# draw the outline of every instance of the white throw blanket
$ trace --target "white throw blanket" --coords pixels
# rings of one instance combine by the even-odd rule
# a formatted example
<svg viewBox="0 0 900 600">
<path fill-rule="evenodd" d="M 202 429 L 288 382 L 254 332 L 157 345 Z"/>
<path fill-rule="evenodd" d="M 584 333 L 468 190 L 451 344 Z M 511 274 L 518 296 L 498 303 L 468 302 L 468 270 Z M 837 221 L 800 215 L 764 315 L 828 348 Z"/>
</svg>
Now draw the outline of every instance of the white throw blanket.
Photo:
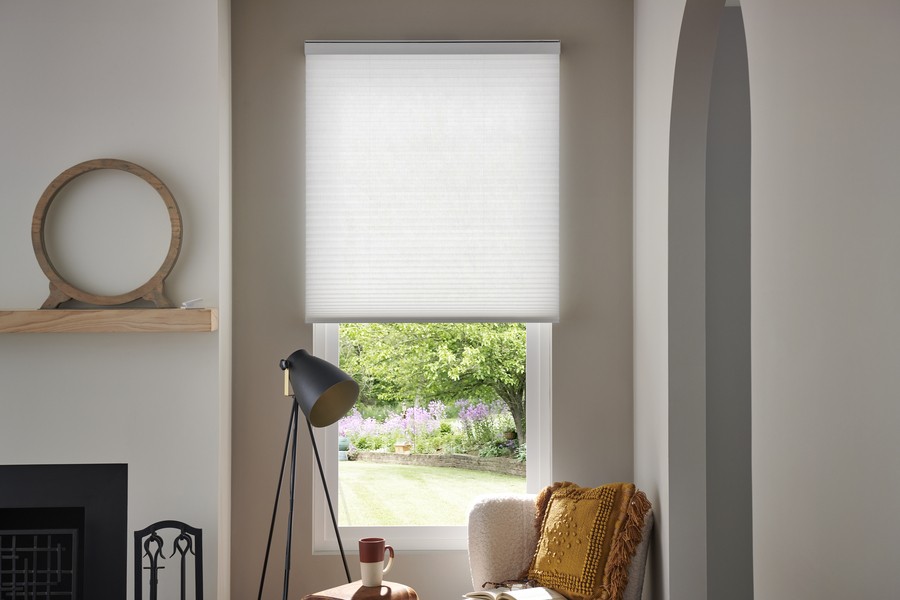
<svg viewBox="0 0 900 600">
<path fill-rule="evenodd" d="M 481 496 L 475 500 L 469 514 L 468 531 L 468 547 L 473 589 L 479 590 L 486 581 L 499 582 L 509 579 L 517 579 L 528 569 L 537 544 L 538 533 L 534 523 L 535 517 L 534 494 L 529 494 Z"/>
</svg>

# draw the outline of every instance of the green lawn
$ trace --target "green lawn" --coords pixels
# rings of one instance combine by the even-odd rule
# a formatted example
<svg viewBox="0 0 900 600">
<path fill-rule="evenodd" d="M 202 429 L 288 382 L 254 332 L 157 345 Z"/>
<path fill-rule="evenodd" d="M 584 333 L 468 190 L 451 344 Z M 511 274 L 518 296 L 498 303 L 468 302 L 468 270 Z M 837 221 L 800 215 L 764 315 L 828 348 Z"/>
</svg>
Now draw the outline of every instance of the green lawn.
<svg viewBox="0 0 900 600">
<path fill-rule="evenodd" d="M 388 525 L 465 525 L 469 505 L 476 496 L 489 493 L 520 493 L 525 491 L 525 478 L 454 468 L 395 465 L 355 461 L 339 462 L 339 522 L 341 526 Z"/>
</svg>

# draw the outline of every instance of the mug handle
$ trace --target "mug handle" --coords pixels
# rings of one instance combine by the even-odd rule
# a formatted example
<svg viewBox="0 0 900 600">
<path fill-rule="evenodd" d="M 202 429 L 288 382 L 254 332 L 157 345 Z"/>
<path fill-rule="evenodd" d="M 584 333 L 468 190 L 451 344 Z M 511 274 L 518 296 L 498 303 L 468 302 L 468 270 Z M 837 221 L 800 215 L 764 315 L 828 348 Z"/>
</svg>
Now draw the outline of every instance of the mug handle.
<svg viewBox="0 0 900 600">
<path fill-rule="evenodd" d="M 385 551 L 388 556 L 388 561 L 386 565 L 383 570 L 383 574 L 387 574 L 391 567 L 393 562 L 394 556 L 394 551 L 393 547 L 389 545 L 385 545 Z"/>
</svg>

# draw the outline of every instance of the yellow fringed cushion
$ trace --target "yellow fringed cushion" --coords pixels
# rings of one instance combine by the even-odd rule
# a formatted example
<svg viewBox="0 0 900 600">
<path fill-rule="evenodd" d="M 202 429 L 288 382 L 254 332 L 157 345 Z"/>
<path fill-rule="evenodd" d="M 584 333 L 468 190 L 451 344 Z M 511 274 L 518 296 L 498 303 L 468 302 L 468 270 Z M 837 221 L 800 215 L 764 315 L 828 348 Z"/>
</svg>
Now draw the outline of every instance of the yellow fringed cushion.
<svg viewBox="0 0 900 600">
<path fill-rule="evenodd" d="M 537 499 L 537 519 L 539 526 L 539 541 L 527 576 L 537 581 L 540 585 L 556 589 L 572 600 L 608 599 L 620 596 L 627 578 L 627 567 L 633 552 L 633 544 L 615 543 L 626 528 L 641 524 L 628 522 L 630 517 L 633 522 L 639 510 L 641 520 L 644 513 L 646 500 L 639 491 L 640 506 L 629 511 L 636 494 L 635 486 L 630 483 L 614 483 L 595 488 L 582 488 L 570 482 L 562 482 L 546 488 Z M 625 574 L 622 579 L 623 558 Z M 611 553 L 616 556 L 610 561 Z"/>
</svg>

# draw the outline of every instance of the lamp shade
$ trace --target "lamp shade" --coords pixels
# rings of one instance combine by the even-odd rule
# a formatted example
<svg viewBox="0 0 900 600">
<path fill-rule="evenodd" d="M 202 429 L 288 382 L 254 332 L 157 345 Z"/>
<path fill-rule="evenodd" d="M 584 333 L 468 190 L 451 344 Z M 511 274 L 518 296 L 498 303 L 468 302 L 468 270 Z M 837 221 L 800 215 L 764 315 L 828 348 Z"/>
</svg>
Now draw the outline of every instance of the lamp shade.
<svg viewBox="0 0 900 600">
<path fill-rule="evenodd" d="M 334 365 L 310 354 L 301 348 L 292 354 L 282 364 L 282 368 L 288 371 L 291 385 L 296 400 L 302 412 L 314 427 L 324 427 L 335 423 L 349 411 L 356 402 L 359 392 L 359 386 L 349 375 Z"/>
</svg>

